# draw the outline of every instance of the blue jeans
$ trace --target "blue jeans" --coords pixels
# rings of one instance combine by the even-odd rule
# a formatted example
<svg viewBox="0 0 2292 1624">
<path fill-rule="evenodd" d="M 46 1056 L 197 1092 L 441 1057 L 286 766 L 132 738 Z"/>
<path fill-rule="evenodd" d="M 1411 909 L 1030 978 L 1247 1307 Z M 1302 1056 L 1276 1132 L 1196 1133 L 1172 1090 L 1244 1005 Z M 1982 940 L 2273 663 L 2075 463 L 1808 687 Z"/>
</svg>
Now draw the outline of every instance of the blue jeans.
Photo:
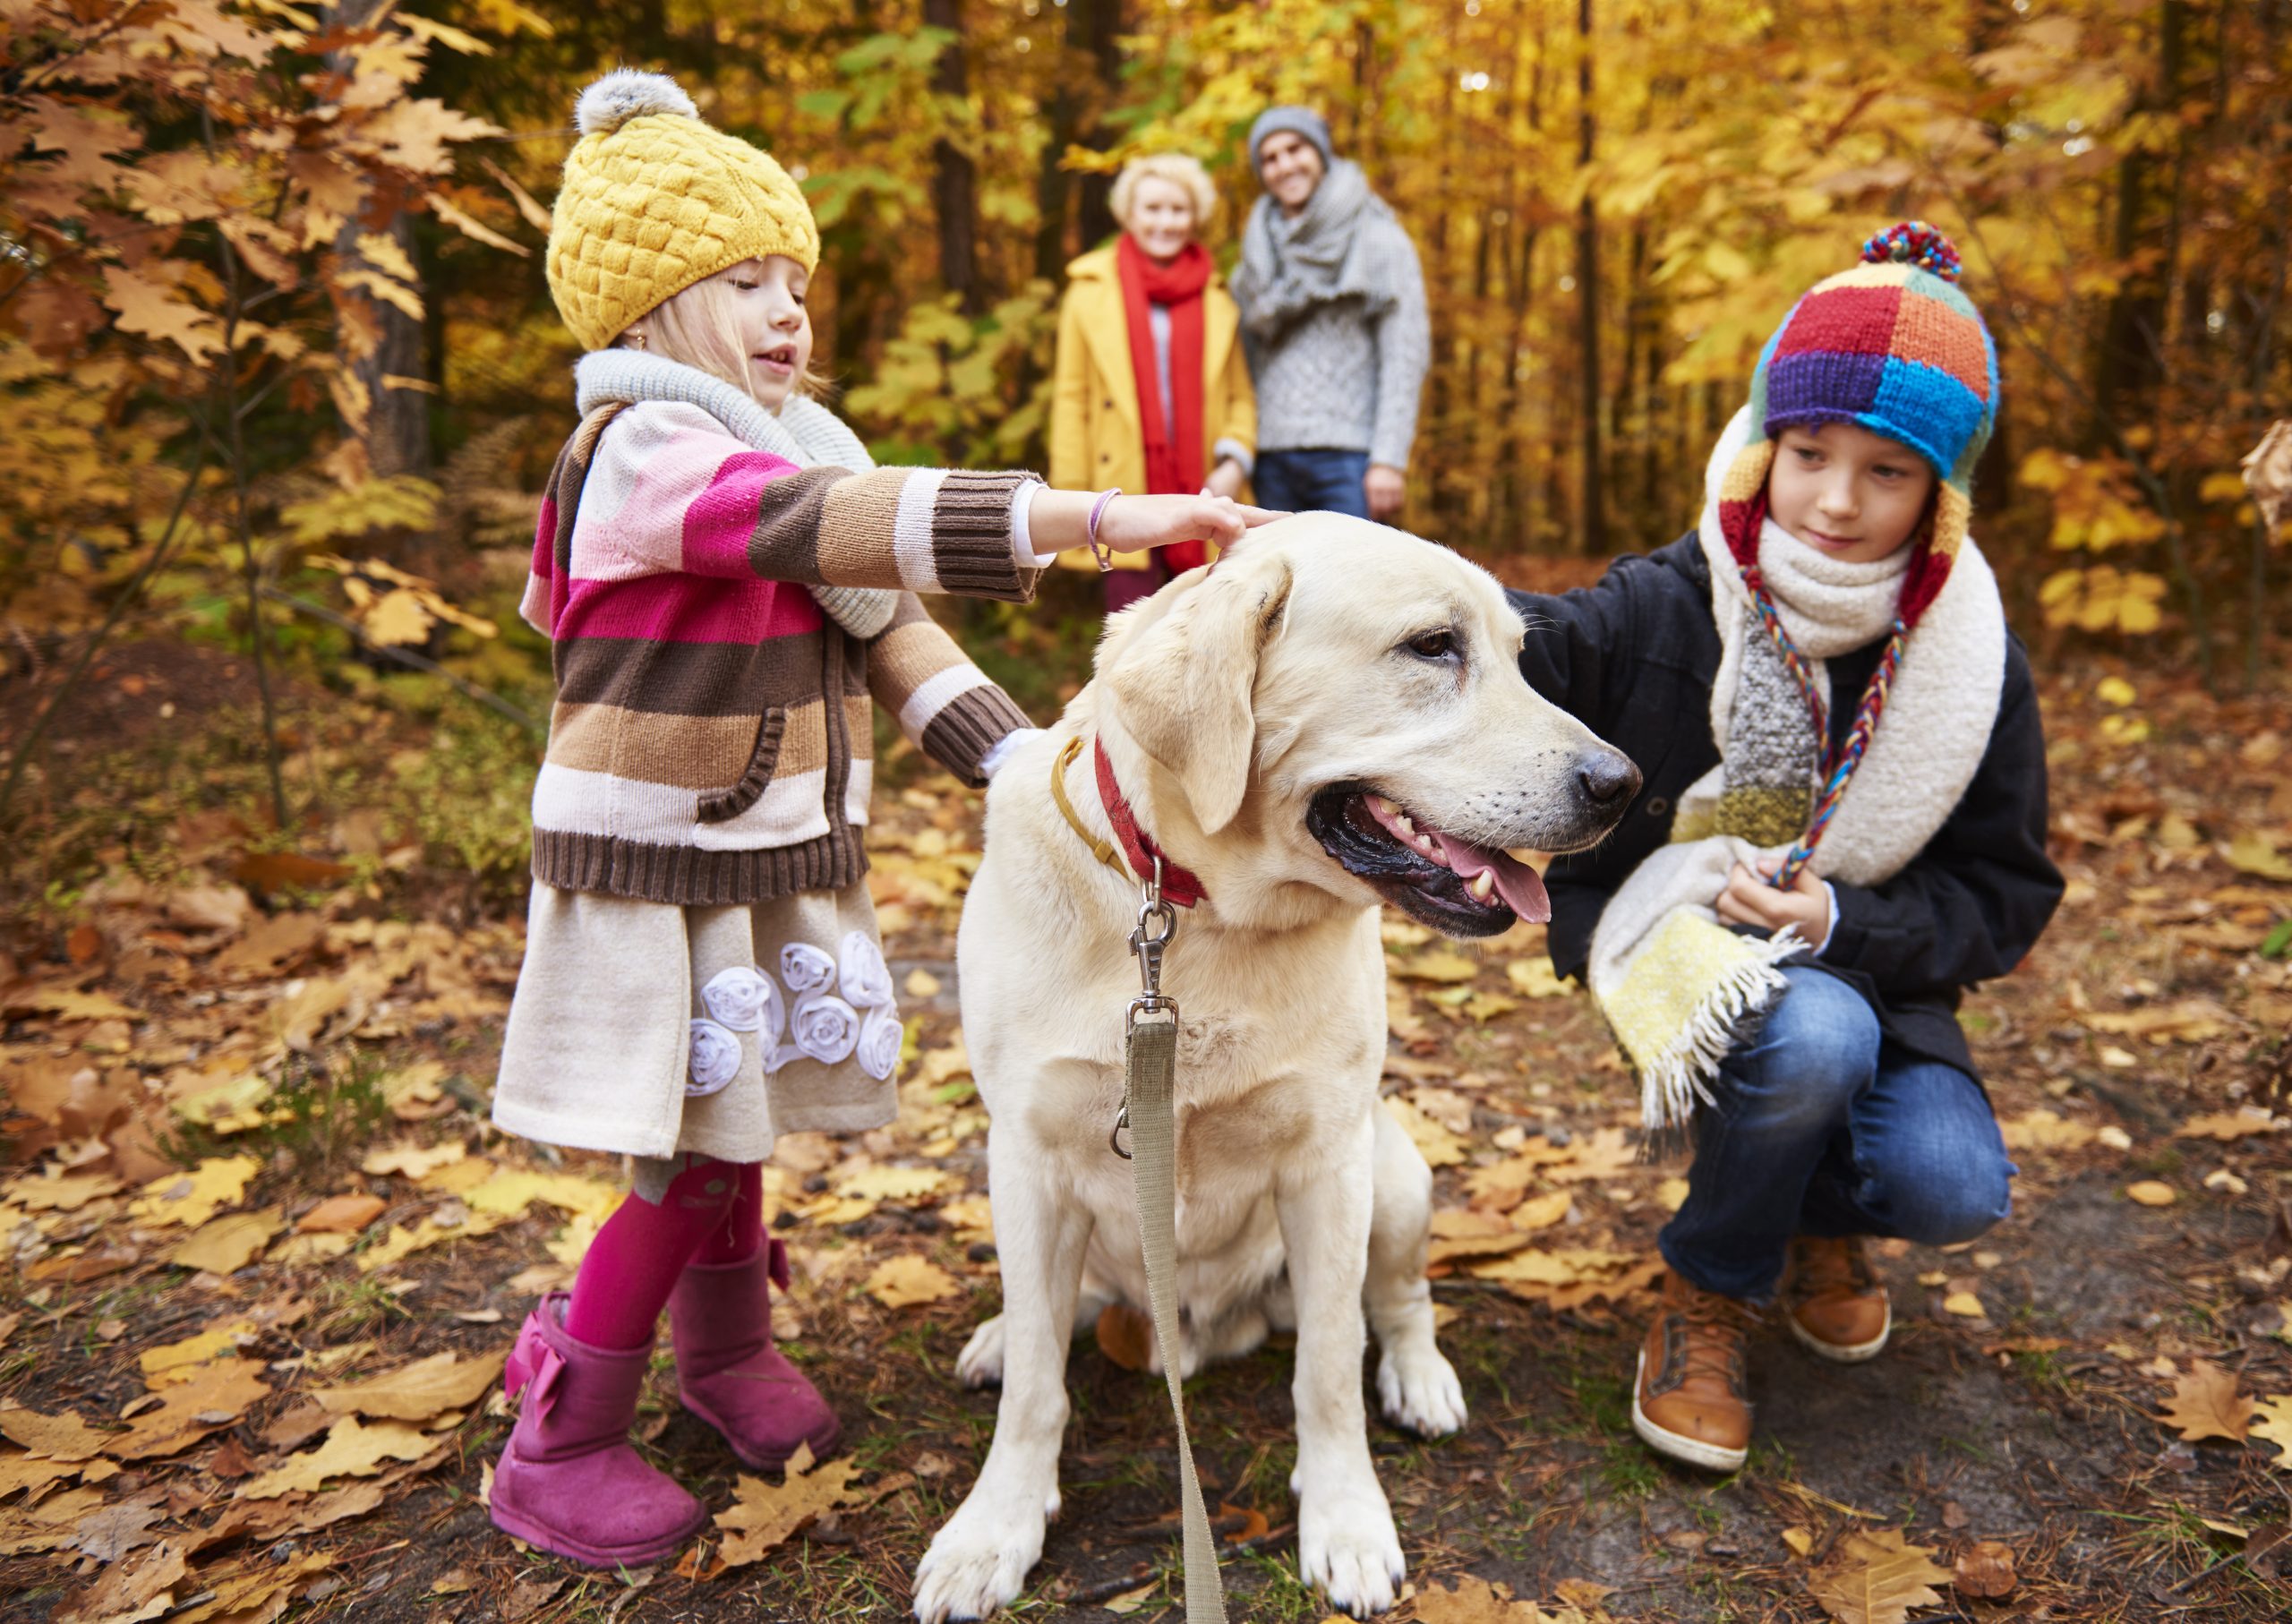
<svg viewBox="0 0 2292 1624">
<path fill-rule="evenodd" d="M 2009 1213 L 2012 1166 L 1988 1102 L 1972 1077 L 1953 1066 L 1904 1056 L 1885 1045 L 1876 1013 L 1852 987 L 1817 969 L 1795 966 L 1783 970 L 1789 985 L 1753 1043 L 1730 1053 L 1715 1088 L 1717 1103 L 1700 1109 L 1688 1200 L 1659 1236 L 1664 1259 L 1694 1285 L 1732 1297 L 1763 1300 L 1774 1292 L 1793 1235 L 1877 1235 L 1937 1245 L 1970 1241 Z"/>
<path fill-rule="evenodd" d="M 1368 452 L 1322 449 L 1259 451 L 1252 476 L 1254 499 L 1258 506 L 1286 511 L 1331 511 L 1364 518 L 1368 517 L 1364 482 L 1369 464 Z"/>
</svg>

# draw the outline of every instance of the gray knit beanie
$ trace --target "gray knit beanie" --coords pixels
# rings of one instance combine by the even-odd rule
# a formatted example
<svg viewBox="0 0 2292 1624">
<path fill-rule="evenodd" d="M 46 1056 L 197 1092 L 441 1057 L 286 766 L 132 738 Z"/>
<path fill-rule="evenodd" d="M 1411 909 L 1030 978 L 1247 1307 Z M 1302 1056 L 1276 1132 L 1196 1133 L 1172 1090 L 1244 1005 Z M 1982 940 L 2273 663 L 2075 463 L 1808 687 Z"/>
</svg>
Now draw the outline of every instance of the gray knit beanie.
<svg viewBox="0 0 2292 1624">
<path fill-rule="evenodd" d="M 1259 150 L 1265 138 L 1275 132 L 1292 132 L 1311 143 L 1320 153 L 1325 169 L 1334 165 L 1335 158 L 1327 123 L 1316 111 L 1302 106 L 1290 105 L 1272 107 L 1261 114 L 1251 127 L 1248 146 L 1253 170 L 1259 169 Z"/>
</svg>

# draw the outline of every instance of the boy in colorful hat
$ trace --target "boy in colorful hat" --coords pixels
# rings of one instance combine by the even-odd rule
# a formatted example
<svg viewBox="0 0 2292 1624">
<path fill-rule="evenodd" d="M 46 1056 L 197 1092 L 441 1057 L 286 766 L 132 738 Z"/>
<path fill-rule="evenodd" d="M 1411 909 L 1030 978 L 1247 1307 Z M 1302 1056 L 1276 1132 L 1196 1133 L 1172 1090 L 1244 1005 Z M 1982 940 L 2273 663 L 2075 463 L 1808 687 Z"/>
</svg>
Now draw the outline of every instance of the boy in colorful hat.
<svg viewBox="0 0 2292 1624">
<path fill-rule="evenodd" d="M 1646 778 L 1639 800 L 1605 846 L 1552 866 L 1551 945 L 1557 968 L 1585 979 L 1639 1079 L 1647 1127 L 1692 1131 L 1689 1196 L 1659 1240 L 1668 1271 L 1638 1363 L 1634 1429 L 1658 1452 L 1713 1471 L 1740 1467 L 1752 1432 L 1743 1346 L 1756 1309 L 1776 1295 L 1794 1338 L 1823 1359 L 1859 1363 L 1882 1351 L 1892 1321 L 1862 1238 L 1875 1234 L 1938 1245 L 1971 1239 L 2007 1213 L 2012 1167 L 1954 1013 L 1963 988 L 2011 970 L 2039 937 L 2064 888 L 2047 851 L 2045 753 L 2033 680 L 1969 526 L 1971 477 L 1995 422 L 1999 385 L 1995 351 L 1946 237 L 1916 221 L 1871 238 L 1859 265 L 1811 288 L 1765 346 L 1749 396 L 1711 457 L 1698 530 L 1651 555 L 1621 559 L 1596 587 L 1561 595 L 1512 594 L 1532 628 L 1521 662 L 1529 682 L 1633 756 Z"/>
<path fill-rule="evenodd" d="M 534 799 L 534 882 L 526 958 L 509 1019 L 492 1110 L 500 1127 L 543 1142 L 629 1155 L 636 1187 L 596 1235 L 569 1293 L 549 1293 L 521 1328 L 504 1375 L 519 1413 L 492 1482 L 491 1517 L 516 1538 L 595 1567 L 640 1566 L 667 1557 L 706 1523 L 700 1501 L 637 1452 L 628 1437 L 663 1308 L 669 1311 L 680 1398 L 751 1469 L 775 1470 L 801 1448 L 825 1457 L 840 1433 L 834 1408 L 774 1344 L 769 1291 L 789 1284 L 785 1248 L 764 1234 L 761 1164 L 780 1132 L 867 1129 L 890 1120 L 903 1032 L 865 879 L 874 707 L 883 705 L 914 745 L 976 787 L 1028 720 L 928 617 L 918 592 L 1025 600 L 1050 554 L 1088 543 L 1132 550 L 1239 536 L 1253 516 L 1224 499 L 1052 491 L 1025 474 L 876 468 L 853 434 L 803 391 L 813 341 L 805 302 L 820 242 L 802 191 L 771 156 L 702 122 L 691 99 L 663 76 L 621 70 L 584 92 L 551 231 L 546 269 L 561 315 L 587 350 L 575 370 L 580 423 L 559 457 L 544 496 L 523 614 L 552 639 L 559 696 Z"/>
</svg>

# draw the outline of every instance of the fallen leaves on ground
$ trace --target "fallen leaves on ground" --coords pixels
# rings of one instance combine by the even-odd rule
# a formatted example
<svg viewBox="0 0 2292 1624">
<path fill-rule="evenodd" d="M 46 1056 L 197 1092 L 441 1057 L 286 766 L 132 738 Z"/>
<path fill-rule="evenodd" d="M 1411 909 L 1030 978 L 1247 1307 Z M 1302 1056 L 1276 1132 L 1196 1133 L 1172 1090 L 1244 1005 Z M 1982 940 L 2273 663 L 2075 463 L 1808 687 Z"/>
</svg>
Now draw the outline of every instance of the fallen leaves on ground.
<svg viewBox="0 0 2292 1624">
<path fill-rule="evenodd" d="M 869 1274 L 862 1289 L 886 1307 L 896 1309 L 945 1300 L 962 1294 L 962 1284 L 945 1269 L 918 1254 L 902 1253 L 879 1262 Z"/>
<path fill-rule="evenodd" d="M 2162 1407 L 2162 1419 L 2188 1440 L 2219 1438 L 2240 1442 L 2246 1438 L 2255 1408 L 2254 1399 L 2241 1392 L 2237 1376 L 2206 1359 L 2195 1359 L 2190 1371 L 2177 1377 L 2174 1390 Z"/>
<path fill-rule="evenodd" d="M 865 1491 L 854 1491 L 851 1482 L 862 1469 L 849 1457 L 817 1465 L 808 1445 L 800 1444 L 786 1466 L 784 1480 L 776 1485 L 741 1473 L 736 1481 L 733 1508 L 715 1516 L 714 1524 L 726 1534 L 718 1557 L 723 1568 L 743 1567 L 761 1560 L 823 1515 L 868 1497 Z"/>
<path fill-rule="evenodd" d="M 1998 1541 L 1985 1540 L 1978 1542 L 1957 1555 L 1953 1565 L 1953 1586 L 1961 1594 L 1987 1599 L 2009 1595 L 2017 1586 L 2015 1554 L 2011 1547 Z"/>
<path fill-rule="evenodd" d="M 369 1418 L 426 1423 L 450 1411 L 466 1409 L 483 1397 L 500 1376 L 508 1350 L 504 1349 L 467 1360 L 452 1352 L 433 1355 L 382 1375 L 340 1387 L 313 1389 L 310 1395 L 322 1408 L 334 1413 L 353 1413 Z"/>
<path fill-rule="evenodd" d="M 1953 1571 L 1934 1563 L 1932 1549 L 1909 1544 L 1902 1532 L 1886 1530 L 1866 1533 L 1859 1530 L 1846 1534 L 1832 1558 L 1809 1577 L 1809 1589 L 1819 1605 L 1841 1624 L 1904 1624 L 1911 1609 L 1939 1604 L 1943 1597 L 1931 1586 L 1953 1583 Z"/>
<path fill-rule="evenodd" d="M 328 1429 L 325 1442 L 317 1449 L 291 1457 L 281 1466 L 245 1481 L 235 1492 L 239 1499 L 260 1500 L 298 1492 L 317 1492 L 329 1477 L 370 1476 L 382 1470 L 387 1462 L 417 1460 L 437 1447 L 437 1440 L 402 1421 L 383 1421 L 369 1425 L 355 1415 L 344 1415 Z"/>
</svg>

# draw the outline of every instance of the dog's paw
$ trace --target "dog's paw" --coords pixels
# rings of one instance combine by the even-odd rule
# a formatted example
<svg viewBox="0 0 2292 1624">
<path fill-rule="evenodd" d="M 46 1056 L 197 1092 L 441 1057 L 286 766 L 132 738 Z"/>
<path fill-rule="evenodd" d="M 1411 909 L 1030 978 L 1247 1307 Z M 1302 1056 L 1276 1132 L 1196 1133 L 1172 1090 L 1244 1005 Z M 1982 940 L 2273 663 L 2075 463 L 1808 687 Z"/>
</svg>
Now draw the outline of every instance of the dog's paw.
<svg viewBox="0 0 2292 1624">
<path fill-rule="evenodd" d="M 1000 1384 L 1003 1375 L 1005 1354 L 1004 1318 L 999 1313 L 978 1326 L 957 1357 L 955 1370 L 959 1380 L 965 1387 L 976 1389 Z"/>
<path fill-rule="evenodd" d="M 1321 1591 L 1333 1608 L 1356 1618 L 1366 1618 L 1390 1610 L 1405 1577 L 1406 1565 L 1389 1507 L 1381 1492 L 1373 1485 L 1366 1493 L 1309 1495 L 1301 1505 L 1299 1523 L 1300 1577 L 1307 1586 Z"/>
<path fill-rule="evenodd" d="M 1382 1414 L 1391 1422 L 1425 1438 L 1443 1436 L 1459 1431 L 1468 1416 L 1460 1381 L 1450 1362 L 1433 1346 L 1418 1349 L 1388 1348 L 1380 1360 L 1377 1382 Z"/>
<path fill-rule="evenodd" d="M 1030 1510 L 1018 1509 L 998 1495 L 987 1504 L 977 1490 L 935 1537 L 917 1568 L 912 1611 L 921 1624 L 946 1624 L 952 1620 L 984 1620 L 1021 1595 L 1025 1576 L 1041 1557 L 1046 1519 Z"/>
</svg>

